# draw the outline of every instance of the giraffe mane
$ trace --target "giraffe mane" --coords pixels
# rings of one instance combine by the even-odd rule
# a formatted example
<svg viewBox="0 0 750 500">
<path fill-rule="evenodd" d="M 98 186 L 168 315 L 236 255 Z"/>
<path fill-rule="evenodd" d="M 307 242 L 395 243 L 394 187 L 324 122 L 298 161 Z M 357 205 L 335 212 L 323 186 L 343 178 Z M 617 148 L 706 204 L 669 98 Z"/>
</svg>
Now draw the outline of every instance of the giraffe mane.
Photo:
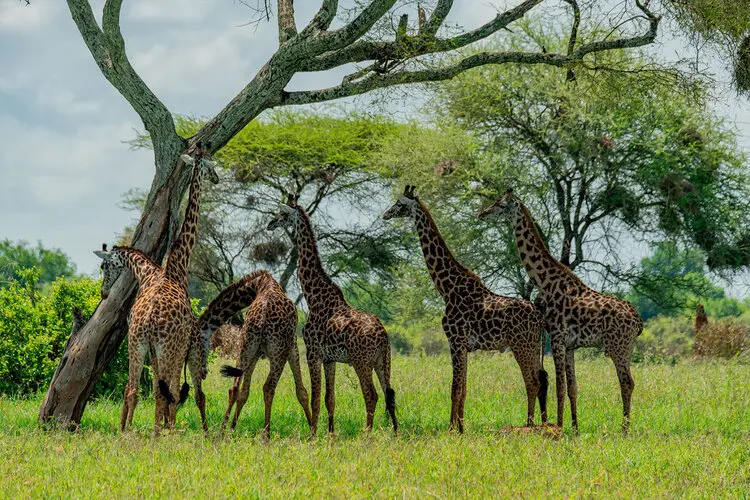
<svg viewBox="0 0 750 500">
<path fill-rule="evenodd" d="M 486 287 L 480 277 L 474 272 L 456 259 L 448 245 L 443 241 L 443 245 L 446 252 L 446 257 L 453 260 L 466 274 L 469 277 L 475 279 L 486 288 Z M 428 208 L 424 202 L 418 199 L 416 200 L 426 217 L 431 229 L 443 240 L 442 234 L 439 230 L 437 225 Z"/>
<path fill-rule="evenodd" d="M 566 266 L 559 262 L 551 253 L 544 242 L 543 238 L 541 236 L 537 223 L 526 206 L 519 199 L 514 197 L 515 201 L 521 209 L 524 217 L 526 217 L 532 222 L 531 227 L 532 238 L 535 244 L 539 246 L 545 250 L 554 264 L 560 269 L 572 280 L 578 285 L 585 288 L 589 288 L 575 273 Z"/>
</svg>

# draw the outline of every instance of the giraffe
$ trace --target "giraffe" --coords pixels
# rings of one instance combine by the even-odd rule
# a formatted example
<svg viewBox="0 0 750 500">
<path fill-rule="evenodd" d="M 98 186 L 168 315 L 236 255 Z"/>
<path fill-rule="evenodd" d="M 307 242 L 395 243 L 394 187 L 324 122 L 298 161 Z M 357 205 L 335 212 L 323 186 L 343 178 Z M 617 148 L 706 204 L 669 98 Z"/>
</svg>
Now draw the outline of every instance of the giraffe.
<svg viewBox="0 0 750 500">
<path fill-rule="evenodd" d="M 479 218 L 485 219 L 492 218 L 503 219 L 513 225 L 516 244 L 524 267 L 539 289 L 545 308 L 545 323 L 550 334 L 556 373 L 558 410 L 557 425 L 562 427 L 566 384 L 571 407 L 571 419 L 574 432 L 578 433 L 577 404 L 577 386 L 574 361 L 574 350 L 580 347 L 600 346 L 614 363 L 620 384 L 623 409 L 622 431 L 627 434 L 630 420 L 631 399 L 635 384 L 630 372 L 630 365 L 636 337 L 642 332 L 643 322 L 636 310 L 630 302 L 600 293 L 590 288 L 574 273 L 555 259 L 547 249 L 539 233 L 534 220 L 526 206 L 509 189 L 503 197 L 478 214 Z"/>
<path fill-rule="evenodd" d="M 146 355 L 150 356 L 154 370 L 155 422 L 154 433 L 158 435 L 163 423 L 170 429 L 175 425 L 177 402 L 173 395 L 179 384 L 180 369 L 189 354 L 195 360 L 191 365 L 191 374 L 196 390 L 196 401 L 201 413 L 203 428 L 207 432 L 205 416 L 205 398 L 201 386 L 202 375 L 198 363 L 201 357 L 197 325 L 187 293 L 187 271 L 191 252 L 194 245 L 199 210 L 201 178 L 206 177 L 216 184 L 218 177 L 213 168 L 215 163 L 205 159 L 202 148 L 196 148 L 196 161 L 188 155 L 182 155 L 181 160 L 188 165 L 193 165 L 189 197 L 185 217 L 179 234 L 168 255 L 166 265 L 162 268 L 141 251 L 131 247 L 115 246 L 109 252 L 104 244 L 102 250 L 93 252 L 102 259 L 103 281 L 101 291 L 102 300 L 106 300 L 113 285 L 125 268 L 129 269 L 136 277 L 139 287 L 134 304 L 130 313 L 128 334 L 129 346 L 129 378 L 126 386 L 120 424 L 121 431 L 131 427 L 134 410 L 137 404 L 138 383 Z M 187 396 L 185 386 L 181 392 L 181 400 Z"/>
<path fill-rule="evenodd" d="M 399 431 L 395 410 L 395 392 L 390 385 L 391 354 L 388 334 L 378 318 L 371 314 L 352 308 L 345 300 L 341 290 L 326 273 L 320 260 L 310 218 L 295 196 L 290 196 L 287 204 L 280 204 L 280 210 L 269 223 L 267 229 L 272 230 L 281 227 L 289 228 L 295 240 L 298 251 L 298 275 L 301 287 L 309 309 L 308 318 L 303 330 L 303 337 L 307 350 L 307 359 L 311 380 L 311 390 L 312 436 L 316 435 L 320 406 L 321 378 L 321 364 L 324 368 L 326 385 L 325 402 L 328 415 L 328 432 L 334 434 L 335 386 L 336 363 L 347 363 L 352 365 L 358 377 L 366 406 L 366 430 L 371 430 L 378 396 L 372 378 L 373 368 L 377 375 L 385 395 L 386 410 L 390 415 L 395 434 Z"/>
<path fill-rule="evenodd" d="M 442 326 L 449 341 L 453 372 L 451 402 L 450 430 L 464 431 L 464 405 L 467 392 L 467 353 L 479 350 L 504 350 L 510 347 L 522 373 L 527 395 L 527 426 L 533 426 L 535 400 L 538 395 L 542 421 L 547 422 L 546 407 L 547 375 L 541 366 L 543 318 L 530 301 L 499 296 L 491 292 L 477 275 L 457 261 L 446 244 L 426 205 L 414 193 L 415 187 L 407 185 L 403 193 L 392 207 L 384 213 L 383 219 L 406 218 L 414 220 L 426 264 L 430 275 L 445 304 Z"/>
<path fill-rule="evenodd" d="M 229 392 L 229 402 L 222 426 L 225 427 L 236 402 L 236 410 L 231 424 L 232 430 L 236 425 L 241 411 L 248 398 L 252 373 L 258 360 L 262 357 L 269 358 L 270 370 L 263 388 L 265 409 L 264 434 L 267 439 L 270 435 L 270 421 L 271 409 L 276 387 L 288 361 L 294 378 L 297 398 L 304 411 L 307 421 L 311 424 L 308 394 L 303 383 L 296 337 L 297 313 L 295 305 L 284 293 L 280 286 L 267 271 L 263 270 L 248 275 L 224 289 L 211 304 L 199 321 L 203 339 L 207 340 L 207 333 L 224 322 L 232 312 L 248 307 L 241 333 L 242 345 L 236 368 L 226 364 L 222 369 L 222 375 L 234 377 L 234 383 Z M 214 311 L 225 310 L 221 318 Z"/>
</svg>

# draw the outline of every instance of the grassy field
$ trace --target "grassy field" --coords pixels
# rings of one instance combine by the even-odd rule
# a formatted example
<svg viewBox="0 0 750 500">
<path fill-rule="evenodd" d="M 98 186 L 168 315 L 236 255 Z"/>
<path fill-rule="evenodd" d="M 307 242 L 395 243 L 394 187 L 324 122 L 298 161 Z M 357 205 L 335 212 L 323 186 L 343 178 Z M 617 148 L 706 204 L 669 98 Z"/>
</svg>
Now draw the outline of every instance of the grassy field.
<svg viewBox="0 0 750 500">
<path fill-rule="evenodd" d="M 262 422 L 262 385 L 268 365 L 262 362 L 254 378 L 252 391 L 236 432 L 221 438 L 217 430 L 225 409 L 228 380 L 217 377 L 215 364 L 207 383 L 210 436 L 202 435 L 197 409 L 192 401 L 178 413 L 178 430 L 153 440 L 153 401 L 142 400 L 137 409 L 133 433 L 118 433 L 120 400 L 90 403 L 79 434 L 36 430 L 36 418 L 41 399 L 16 400 L 0 397 L 0 498 L 51 496 L 80 497 L 165 496 L 242 497 L 407 497 L 552 496 L 617 497 L 745 497 L 750 496 L 750 366 L 729 362 L 634 366 L 636 384 L 632 430 L 628 437 L 620 436 L 621 407 L 614 369 L 608 359 L 578 361 L 580 436 L 570 436 L 568 425 L 563 439 L 507 433 L 501 428 L 524 423 L 525 398 L 518 370 L 508 355 L 475 355 L 470 358 L 468 398 L 466 404 L 467 433 L 462 436 L 448 434 L 450 367 L 449 358 L 395 357 L 393 371 L 402 435 L 393 437 L 380 396 L 375 429 L 370 435 L 359 432 L 364 420 L 364 406 L 352 368 L 339 366 L 337 381 L 337 434 L 331 439 L 324 432 L 326 414 L 323 408 L 319 439 L 307 440 L 306 422 L 294 396 L 291 374 L 286 370 L 277 393 L 272 420 L 272 438 L 269 444 L 258 438 Z"/>
</svg>

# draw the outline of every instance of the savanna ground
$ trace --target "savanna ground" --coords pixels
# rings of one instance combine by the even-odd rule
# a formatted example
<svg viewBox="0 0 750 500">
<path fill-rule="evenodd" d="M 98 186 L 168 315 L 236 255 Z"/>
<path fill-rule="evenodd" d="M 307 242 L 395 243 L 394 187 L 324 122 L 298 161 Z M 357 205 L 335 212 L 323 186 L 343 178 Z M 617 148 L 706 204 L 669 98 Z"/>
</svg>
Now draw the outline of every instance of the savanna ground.
<svg viewBox="0 0 750 500">
<path fill-rule="evenodd" d="M 202 436 L 198 412 L 192 399 L 178 414 L 178 431 L 153 440 L 153 400 L 142 398 L 136 411 L 133 431 L 122 435 L 117 431 L 121 400 L 100 400 L 88 405 L 80 433 L 37 430 L 36 417 L 42 396 L 23 400 L 0 398 L 0 496 L 4 498 L 31 497 L 123 497 L 127 496 L 272 497 L 513 497 L 572 496 L 595 497 L 745 497 L 750 495 L 750 367 L 736 362 L 692 362 L 634 365 L 636 385 L 632 430 L 628 437 L 620 435 L 621 405 L 613 367 L 608 359 L 578 359 L 580 436 L 571 436 L 567 418 L 565 435 L 560 439 L 502 431 L 505 426 L 523 424 L 525 397 L 517 368 L 509 355 L 471 355 L 466 409 L 467 431 L 463 436 L 448 434 L 450 365 L 448 357 L 395 357 L 392 369 L 402 434 L 395 439 L 385 414 L 382 395 L 378 404 L 375 429 L 370 435 L 359 432 L 364 420 L 364 406 L 353 369 L 339 365 L 337 372 L 337 434 L 331 439 L 324 433 L 326 414 L 323 406 L 318 440 L 308 440 L 304 416 L 295 399 L 289 369 L 283 375 L 273 409 L 271 442 L 266 444 L 259 436 L 263 410 L 261 389 L 268 363 L 258 363 L 249 400 L 235 433 L 221 438 L 217 430 L 224 413 L 230 380 L 219 378 L 215 363 L 207 381 L 209 437 Z M 551 359 L 544 360 L 552 379 Z M 550 389 L 551 408 L 555 384 Z"/>
</svg>

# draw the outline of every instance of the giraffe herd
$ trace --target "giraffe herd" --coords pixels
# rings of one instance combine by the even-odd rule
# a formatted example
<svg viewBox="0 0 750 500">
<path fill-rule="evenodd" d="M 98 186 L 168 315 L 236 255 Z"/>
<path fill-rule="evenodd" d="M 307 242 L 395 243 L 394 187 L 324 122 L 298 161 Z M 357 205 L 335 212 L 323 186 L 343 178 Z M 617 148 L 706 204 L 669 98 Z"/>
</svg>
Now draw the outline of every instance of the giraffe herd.
<svg viewBox="0 0 750 500">
<path fill-rule="evenodd" d="M 237 366 L 224 365 L 222 375 L 234 378 L 222 426 L 224 430 L 235 407 L 230 427 L 234 429 L 248 397 L 251 378 L 258 359 L 269 358 L 270 370 L 263 388 L 265 411 L 263 434 L 270 437 L 271 408 L 277 384 L 287 362 L 292 370 L 297 396 L 313 436 L 317 434 L 321 393 L 321 367 L 325 376 L 325 398 L 329 433 L 334 433 L 336 363 L 350 364 L 358 377 L 365 404 L 365 430 L 371 429 L 378 397 L 372 371 L 379 380 L 394 432 L 398 433 L 395 392 L 391 385 L 391 347 L 388 334 L 377 316 L 352 308 L 322 266 L 310 217 L 292 194 L 266 226 L 269 231 L 284 227 L 291 235 L 297 247 L 299 280 L 309 311 L 302 333 L 310 376 L 311 399 L 303 382 L 296 336 L 297 309 L 268 271 L 254 272 L 224 289 L 198 319 L 193 315 L 187 288 L 188 265 L 196 237 L 202 178 L 219 181 L 206 149 L 198 147 L 180 159 L 193 170 L 184 222 L 162 268 L 139 249 L 119 246 L 94 252 L 102 259 L 103 282 L 101 292 L 103 301 L 124 269 L 130 269 L 140 285 L 129 318 L 129 377 L 125 390 L 120 429 L 130 428 L 137 401 L 138 383 L 147 354 L 153 364 L 155 404 L 155 433 L 175 426 L 177 407 L 186 400 L 190 390 L 186 380 L 175 399 L 183 367 L 190 372 L 204 432 L 208 430 L 202 381 L 206 378 L 210 338 L 214 330 L 246 308 Z M 481 279 L 452 255 L 427 207 L 414 192 L 415 186 L 408 186 L 382 219 L 413 219 L 428 272 L 444 302 L 443 329 L 449 343 L 452 367 L 450 430 L 464 433 L 464 405 L 467 393 L 468 353 L 479 350 L 502 351 L 510 349 L 519 367 L 527 394 L 526 426 L 534 425 L 535 403 L 538 398 L 542 423 L 547 423 L 547 374 L 542 367 L 545 331 L 549 332 L 556 375 L 557 425 L 562 428 L 565 389 L 570 401 L 573 432 L 578 430 L 574 350 L 579 347 L 600 346 L 613 361 L 620 384 L 623 409 L 622 432 L 629 430 L 631 396 L 635 385 L 629 370 L 634 344 L 644 325 L 631 303 L 595 291 L 552 256 L 543 243 L 528 208 L 510 191 L 477 215 L 482 219 L 499 219 L 512 226 L 519 253 L 526 271 L 539 289 L 541 308 L 521 299 L 497 295 L 484 285 Z"/>
</svg>

